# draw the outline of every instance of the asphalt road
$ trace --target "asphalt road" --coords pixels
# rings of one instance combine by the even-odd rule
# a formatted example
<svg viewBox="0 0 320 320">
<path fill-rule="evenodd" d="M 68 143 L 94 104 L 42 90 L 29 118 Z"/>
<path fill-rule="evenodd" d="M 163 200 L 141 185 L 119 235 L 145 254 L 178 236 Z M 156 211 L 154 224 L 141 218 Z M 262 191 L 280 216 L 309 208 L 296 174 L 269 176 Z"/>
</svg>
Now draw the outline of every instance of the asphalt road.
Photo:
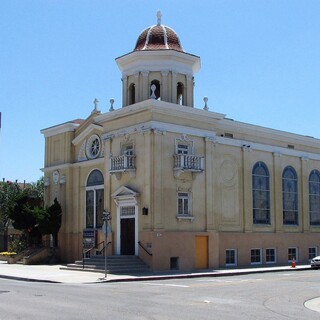
<svg viewBox="0 0 320 320">
<path fill-rule="evenodd" d="M 155 320 L 176 319 L 190 320 L 199 319 L 264 319 L 320 319 L 320 313 L 311 310 L 303 306 L 305 302 L 316 297 L 320 297 L 320 271 L 316 270 L 268 273 L 214 278 L 175 279 L 160 281 L 116 283 L 84 284 L 50 284 L 0 279 L 0 320 L 27 319 L 66 319 L 70 320 L 93 319 L 151 319 Z"/>
</svg>

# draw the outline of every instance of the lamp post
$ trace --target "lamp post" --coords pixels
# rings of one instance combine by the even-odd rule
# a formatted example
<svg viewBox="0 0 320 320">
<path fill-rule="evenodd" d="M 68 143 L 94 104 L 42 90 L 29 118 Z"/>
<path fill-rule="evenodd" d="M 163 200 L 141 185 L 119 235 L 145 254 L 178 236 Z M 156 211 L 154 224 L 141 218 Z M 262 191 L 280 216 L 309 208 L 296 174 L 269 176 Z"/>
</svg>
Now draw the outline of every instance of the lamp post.
<svg viewBox="0 0 320 320">
<path fill-rule="evenodd" d="M 105 237 L 105 245 L 104 249 L 105 261 L 105 279 L 107 279 L 107 241 L 109 224 L 111 220 L 111 213 L 105 210 L 103 212 L 103 219 L 104 223 L 103 226 L 103 230 Z"/>
</svg>

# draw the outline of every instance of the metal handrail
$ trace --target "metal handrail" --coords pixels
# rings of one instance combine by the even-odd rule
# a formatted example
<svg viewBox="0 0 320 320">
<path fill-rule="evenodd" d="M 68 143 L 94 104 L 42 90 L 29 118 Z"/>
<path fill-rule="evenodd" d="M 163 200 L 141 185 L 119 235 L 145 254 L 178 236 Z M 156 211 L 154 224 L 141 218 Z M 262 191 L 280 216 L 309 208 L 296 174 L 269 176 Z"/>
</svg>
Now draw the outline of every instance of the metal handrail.
<svg viewBox="0 0 320 320">
<path fill-rule="evenodd" d="M 138 245 L 150 256 L 154 255 L 148 251 L 142 244 L 140 241 L 138 241 Z"/>
<path fill-rule="evenodd" d="M 100 254 L 104 251 L 105 247 L 105 244 L 103 247 L 99 252 Z M 107 246 L 113 242 L 109 241 L 107 244 Z M 103 240 L 103 242 L 104 242 L 104 241 Z"/>
<path fill-rule="evenodd" d="M 83 251 L 82 259 L 83 263 L 83 270 L 84 268 L 84 260 L 86 256 L 87 253 L 98 247 L 102 244 L 103 244 L 103 249 L 104 247 L 104 241 L 102 241 L 96 245 L 91 247 L 88 249 Z M 91 254 L 90 255 L 91 257 Z"/>
</svg>

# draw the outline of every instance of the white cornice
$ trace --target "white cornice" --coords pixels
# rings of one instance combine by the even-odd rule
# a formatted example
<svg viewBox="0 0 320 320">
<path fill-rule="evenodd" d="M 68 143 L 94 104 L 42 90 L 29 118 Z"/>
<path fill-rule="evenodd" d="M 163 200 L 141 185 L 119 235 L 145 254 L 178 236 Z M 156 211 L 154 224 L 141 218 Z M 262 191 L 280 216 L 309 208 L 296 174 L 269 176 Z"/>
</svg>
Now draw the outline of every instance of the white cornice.
<svg viewBox="0 0 320 320">
<path fill-rule="evenodd" d="M 285 141 L 289 143 L 297 143 L 307 145 L 312 147 L 315 143 L 320 144 L 320 139 L 314 138 L 314 137 L 297 134 L 279 130 L 246 123 L 235 121 L 231 119 L 226 118 L 222 121 L 222 125 L 225 127 L 225 131 L 231 130 L 233 132 L 250 135 L 257 136 L 261 136 L 269 139 Z"/>
<path fill-rule="evenodd" d="M 190 54 L 173 50 L 145 50 L 143 51 L 134 51 L 130 53 L 117 58 L 116 62 L 120 70 L 123 74 L 130 75 L 139 72 L 146 72 L 155 71 L 168 70 L 179 73 L 188 74 L 194 74 L 198 72 L 200 68 L 200 57 Z"/>
<path fill-rule="evenodd" d="M 72 122 L 69 122 L 54 126 L 49 128 L 43 129 L 40 131 L 45 137 L 45 138 L 59 134 L 67 132 L 71 132 L 76 130 L 80 125 L 80 124 Z"/>
<path fill-rule="evenodd" d="M 97 159 L 84 161 L 72 163 L 67 163 L 59 165 L 45 167 L 40 170 L 43 172 L 50 172 L 55 170 L 71 168 L 76 167 L 95 166 L 102 164 L 104 164 L 104 156 L 103 158 L 99 158 Z"/>
<path fill-rule="evenodd" d="M 92 131 L 96 130 L 101 132 L 103 130 L 102 126 L 94 124 L 90 124 L 85 130 L 74 139 L 72 140 L 72 144 L 75 145 L 76 145 L 84 138 L 89 135 Z"/>
<path fill-rule="evenodd" d="M 102 114 L 96 117 L 95 121 L 100 124 L 114 120 L 123 118 L 143 112 L 156 112 L 170 117 L 171 116 L 178 117 L 182 119 L 196 120 L 208 125 L 213 126 L 213 130 L 216 130 L 233 133 L 235 135 L 245 135 L 253 139 L 248 138 L 249 143 L 257 137 L 261 137 L 270 140 L 278 141 L 283 143 L 304 145 L 310 147 L 316 147 L 320 149 L 320 140 L 309 136 L 305 136 L 273 129 L 235 121 L 231 119 L 227 119 L 224 114 L 179 105 L 167 102 L 150 99 L 110 112 Z"/>
<path fill-rule="evenodd" d="M 94 118 L 96 122 L 102 125 L 104 121 L 109 121 L 117 119 L 138 113 L 143 112 L 154 109 L 157 112 L 169 115 L 171 114 L 175 115 L 180 114 L 182 119 L 186 114 L 193 116 L 198 117 L 203 120 L 208 119 L 215 119 L 219 120 L 223 119 L 226 115 L 220 113 L 204 111 L 205 110 L 193 108 L 172 103 L 153 99 L 149 99 L 144 101 L 118 109 L 114 111 L 102 114 Z"/>
<path fill-rule="evenodd" d="M 116 137 L 128 135 L 136 133 L 142 133 L 147 131 L 162 132 L 170 132 L 178 134 L 183 134 L 200 137 L 207 139 L 211 139 L 213 143 L 217 144 L 233 146 L 238 148 L 242 148 L 246 147 L 246 149 L 251 150 L 262 151 L 277 154 L 298 157 L 305 159 L 316 160 L 320 160 L 320 154 L 312 152 L 290 149 L 267 144 L 257 143 L 251 141 L 217 136 L 214 131 L 201 129 L 178 125 L 155 121 L 149 121 L 147 122 L 121 129 L 108 132 L 103 135 L 103 139 L 108 139 Z"/>
</svg>

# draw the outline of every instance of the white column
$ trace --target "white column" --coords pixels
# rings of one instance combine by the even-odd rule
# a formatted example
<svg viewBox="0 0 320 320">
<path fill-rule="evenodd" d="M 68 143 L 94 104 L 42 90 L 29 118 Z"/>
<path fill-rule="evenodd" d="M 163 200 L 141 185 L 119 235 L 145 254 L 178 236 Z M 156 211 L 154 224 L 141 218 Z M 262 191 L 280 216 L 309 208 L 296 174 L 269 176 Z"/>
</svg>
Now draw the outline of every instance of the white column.
<svg viewBox="0 0 320 320">
<path fill-rule="evenodd" d="M 128 105 L 128 90 L 127 83 L 128 79 L 127 81 L 127 76 L 123 76 L 122 79 L 122 106 L 124 107 Z"/>
<path fill-rule="evenodd" d="M 190 107 L 193 107 L 193 87 L 194 85 L 193 80 L 193 76 L 191 75 L 186 75 L 186 80 L 187 85 L 186 92 L 186 105 Z"/>
<path fill-rule="evenodd" d="M 169 102 L 176 103 L 177 103 L 177 73 L 173 72 L 172 71 L 172 76 L 171 89 L 172 93 L 171 91 L 171 101 Z"/>
<path fill-rule="evenodd" d="M 141 96 L 141 101 L 143 101 L 149 99 L 150 92 L 149 83 L 149 72 L 141 72 L 142 78 L 142 84 L 141 93 L 140 98 Z"/>
<path fill-rule="evenodd" d="M 161 96 L 161 100 L 165 101 L 170 102 L 169 100 L 168 89 L 168 78 L 169 72 L 167 71 L 162 71 L 161 73 L 162 79 Z"/>
</svg>

